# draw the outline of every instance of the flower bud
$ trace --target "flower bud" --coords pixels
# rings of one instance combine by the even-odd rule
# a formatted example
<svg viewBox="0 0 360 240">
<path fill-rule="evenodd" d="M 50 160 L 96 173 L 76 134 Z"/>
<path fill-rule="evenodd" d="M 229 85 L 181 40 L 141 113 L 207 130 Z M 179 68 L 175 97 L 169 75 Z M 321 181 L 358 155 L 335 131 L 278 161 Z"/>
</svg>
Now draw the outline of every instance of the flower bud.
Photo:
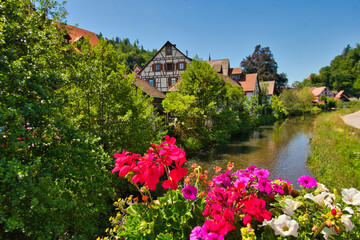
<svg viewBox="0 0 360 240">
<path fill-rule="evenodd" d="M 316 231 L 318 228 L 317 224 L 316 226 L 315 224 L 312 228 L 312 231 L 315 232 L 316 232 Z"/>
<path fill-rule="evenodd" d="M 334 207 L 332 210 L 331 208 L 331 213 L 335 216 L 337 213 L 336 209 Z"/>
</svg>

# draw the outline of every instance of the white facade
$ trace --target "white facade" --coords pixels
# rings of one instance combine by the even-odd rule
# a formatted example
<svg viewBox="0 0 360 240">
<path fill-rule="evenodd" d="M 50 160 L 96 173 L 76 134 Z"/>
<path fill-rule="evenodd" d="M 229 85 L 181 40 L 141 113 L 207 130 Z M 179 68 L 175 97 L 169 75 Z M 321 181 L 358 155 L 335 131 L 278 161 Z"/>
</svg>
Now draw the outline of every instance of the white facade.
<svg viewBox="0 0 360 240">
<path fill-rule="evenodd" d="M 160 92 L 165 92 L 172 86 L 178 82 L 182 73 L 183 73 L 186 68 L 187 64 L 191 63 L 191 59 L 186 56 L 175 47 L 177 46 L 172 44 L 168 41 L 159 51 L 147 64 L 141 71 L 139 75 L 142 79 L 147 81 L 151 85 L 157 88 Z"/>
</svg>

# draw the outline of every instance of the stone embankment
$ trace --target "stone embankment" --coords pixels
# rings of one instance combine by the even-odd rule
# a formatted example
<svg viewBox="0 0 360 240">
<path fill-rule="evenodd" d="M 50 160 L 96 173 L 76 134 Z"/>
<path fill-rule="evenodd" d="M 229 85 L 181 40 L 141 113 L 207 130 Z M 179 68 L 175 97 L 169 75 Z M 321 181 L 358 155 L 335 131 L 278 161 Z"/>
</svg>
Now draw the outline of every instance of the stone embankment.
<svg viewBox="0 0 360 240">
<path fill-rule="evenodd" d="M 357 111 L 357 112 L 347 115 L 341 117 L 345 123 L 353 127 L 360 129 L 360 111 Z"/>
</svg>

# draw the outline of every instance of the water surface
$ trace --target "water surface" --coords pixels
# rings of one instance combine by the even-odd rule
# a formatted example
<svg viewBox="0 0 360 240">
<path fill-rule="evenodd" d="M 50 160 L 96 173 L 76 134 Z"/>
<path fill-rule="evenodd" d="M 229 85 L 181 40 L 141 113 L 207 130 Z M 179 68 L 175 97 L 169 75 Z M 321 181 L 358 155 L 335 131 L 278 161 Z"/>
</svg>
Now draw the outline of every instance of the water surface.
<svg viewBox="0 0 360 240">
<path fill-rule="evenodd" d="M 264 168 L 270 171 L 269 179 L 283 178 L 292 182 L 297 189 L 297 180 L 300 176 L 305 175 L 311 176 L 311 171 L 306 168 L 306 159 L 310 152 L 310 139 L 313 122 L 313 118 L 309 117 L 300 117 L 289 119 L 283 123 L 272 126 L 261 127 L 252 132 L 249 136 L 243 137 L 239 137 L 232 139 L 230 143 L 223 146 L 219 146 L 211 149 L 205 153 L 195 157 L 188 159 L 188 168 L 193 163 L 197 163 L 204 169 L 209 170 L 209 178 L 215 175 L 214 167 L 218 166 L 225 170 L 229 162 L 235 163 L 234 169 L 243 169 L 254 165 L 260 168 Z"/>
</svg>

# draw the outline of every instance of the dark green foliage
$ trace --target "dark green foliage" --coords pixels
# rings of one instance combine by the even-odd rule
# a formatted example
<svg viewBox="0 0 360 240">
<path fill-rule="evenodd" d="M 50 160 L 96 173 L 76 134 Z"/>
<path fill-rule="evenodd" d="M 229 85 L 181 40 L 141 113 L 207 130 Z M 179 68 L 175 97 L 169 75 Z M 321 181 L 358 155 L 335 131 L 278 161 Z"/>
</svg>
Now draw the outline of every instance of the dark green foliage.
<svg viewBox="0 0 360 240">
<path fill-rule="evenodd" d="M 121 190 L 128 192 L 127 185 L 116 183 L 111 173 L 113 159 L 106 154 L 100 144 L 99 139 L 76 129 L 64 113 L 64 105 L 68 99 L 64 92 L 64 71 L 67 67 L 69 46 L 61 42 L 62 35 L 54 22 L 61 20 L 61 6 L 54 1 L 27 1 L 9 0 L 1 3 L 0 42 L 0 127 L 1 131 L 0 146 L 0 239 L 93 239 L 106 228 L 107 218 L 113 208 L 111 204 L 117 191 L 113 186 L 121 186 Z"/>
<path fill-rule="evenodd" d="M 126 67 L 126 73 L 131 73 L 135 66 L 137 65 L 143 68 L 147 62 L 149 62 L 151 59 L 157 53 L 156 49 L 151 50 L 153 51 L 145 50 L 142 45 L 140 47 L 139 43 L 139 40 L 134 41 L 133 45 L 128 38 L 119 39 L 121 38 L 117 37 L 114 39 L 108 40 L 114 47 L 117 51 L 122 53 L 121 56 L 120 62 L 123 63 Z"/>
<path fill-rule="evenodd" d="M 261 45 L 257 45 L 252 55 L 247 56 L 246 58 L 242 60 L 241 65 L 245 73 L 258 73 L 258 81 L 275 81 L 275 92 L 280 93 L 281 89 L 285 87 L 288 81 L 286 74 L 282 73 L 278 74 L 277 71 L 278 66 L 271 51 L 269 47 L 261 47 Z"/>
</svg>

